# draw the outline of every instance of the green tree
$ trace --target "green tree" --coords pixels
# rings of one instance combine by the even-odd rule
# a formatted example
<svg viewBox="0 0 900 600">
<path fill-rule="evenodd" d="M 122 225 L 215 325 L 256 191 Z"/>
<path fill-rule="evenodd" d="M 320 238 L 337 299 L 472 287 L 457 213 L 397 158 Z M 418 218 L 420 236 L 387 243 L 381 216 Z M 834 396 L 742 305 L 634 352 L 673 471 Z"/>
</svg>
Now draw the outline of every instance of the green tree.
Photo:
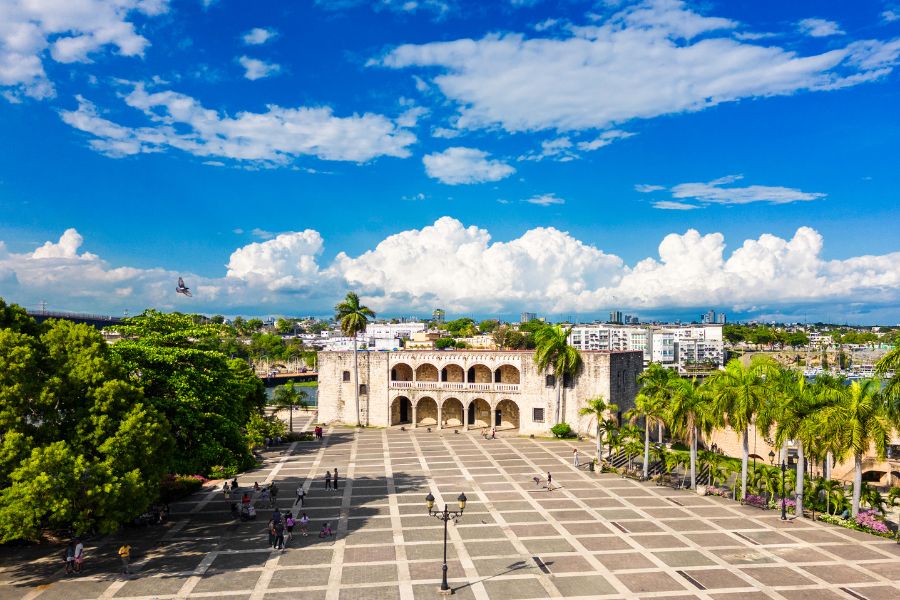
<svg viewBox="0 0 900 600">
<path fill-rule="evenodd" d="M 618 409 L 618 405 L 611 403 L 607 403 L 601 395 L 597 397 L 587 400 L 584 407 L 579 410 L 579 415 L 589 417 L 595 420 L 596 424 L 596 450 L 598 462 L 601 458 L 603 425 L 605 417 L 608 412 L 615 413 Z"/>
<path fill-rule="evenodd" d="M 496 319 L 487 319 L 481 321 L 478 325 L 478 329 L 480 333 L 485 334 L 491 333 L 497 329 L 500 325 L 500 321 Z"/>
<path fill-rule="evenodd" d="M 641 389 L 635 399 L 635 408 L 631 411 L 630 418 L 635 419 L 641 416 L 644 420 L 644 448 L 643 475 L 646 479 L 649 475 L 649 461 L 650 429 L 654 425 L 658 426 L 659 436 L 658 442 L 662 442 L 662 431 L 669 393 L 669 383 L 676 374 L 657 363 L 652 363 L 637 377 Z"/>
<path fill-rule="evenodd" d="M 878 457 L 884 459 L 892 428 L 878 380 L 853 381 L 846 389 L 839 404 L 823 410 L 824 435 L 837 436 L 841 445 L 854 455 L 854 481 L 851 509 L 854 517 L 858 514 L 862 484 L 862 459 L 872 445 Z"/>
<path fill-rule="evenodd" d="M 889 372 L 893 373 L 892 377 L 886 381 L 885 387 L 883 393 L 887 403 L 889 413 L 894 421 L 895 425 L 900 429 L 900 344 L 882 357 L 876 365 L 876 373 L 881 377 L 886 376 Z"/>
<path fill-rule="evenodd" d="M 535 333 L 536 350 L 534 360 L 539 370 L 545 373 L 552 368 L 554 374 L 557 397 L 555 411 L 555 423 L 561 422 L 563 418 L 562 393 L 566 376 L 573 377 L 577 374 L 582 365 L 582 359 L 579 351 L 568 344 L 568 338 L 571 328 L 567 329 L 556 325 L 545 325 Z"/>
<path fill-rule="evenodd" d="M 273 405 L 279 408 L 287 408 L 289 411 L 289 431 L 293 432 L 293 411 L 295 406 L 300 406 L 302 410 L 307 407 L 306 400 L 308 396 L 307 392 L 297 387 L 291 378 L 285 384 L 277 387 L 273 395 Z"/>
<path fill-rule="evenodd" d="M 357 423 L 360 424 L 359 393 L 358 347 L 356 341 L 358 334 L 366 330 L 369 319 L 374 319 L 376 315 L 370 308 L 360 304 L 359 296 L 354 292 L 348 292 L 344 300 L 335 306 L 335 318 L 340 324 L 342 332 L 354 340 L 354 349 L 353 353 L 354 363 L 354 392 Z"/>
<path fill-rule="evenodd" d="M 257 318 L 253 318 L 246 321 L 246 328 L 248 332 L 258 332 L 263 329 L 264 325 L 263 321 Z"/>
<path fill-rule="evenodd" d="M 286 335 L 294 332 L 296 325 L 296 320 L 287 318 L 280 318 L 276 320 L 275 329 L 279 334 Z"/>
<path fill-rule="evenodd" d="M 749 452 L 749 429 L 758 413 L 765 405 L 767 398 L 766 374 L 774 371 L 773 363 L 769 360 L 754 357 L 749 366 L 745 366 L 737 359 L 730 360 L 724 370 L 714 373 L 708 380 L 715 405 L 715 409 L 718 419 L 725 419 L 730 427 L 742 436 L 741 500 L 745 498 Z"/>
</svg>

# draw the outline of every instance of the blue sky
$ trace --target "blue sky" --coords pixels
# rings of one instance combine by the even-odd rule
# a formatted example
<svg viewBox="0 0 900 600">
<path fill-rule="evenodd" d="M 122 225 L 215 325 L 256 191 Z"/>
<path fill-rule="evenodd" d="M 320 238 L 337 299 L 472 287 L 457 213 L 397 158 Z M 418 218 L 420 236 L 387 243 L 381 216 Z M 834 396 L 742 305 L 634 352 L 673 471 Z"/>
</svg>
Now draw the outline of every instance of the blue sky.
<svg viewBox="0 0 900 600">
<path fill-rule="evenodd" d="M 439 305 L 451 312 L 509 316 L 524 310 L 589 318 L 617 308 L 649 317 L 689 318 L 709 306 L 743 317 L 894 323 L 900 321 L 900 250 L 898 186 L 900 2 L 581 2 L 574 0 L 471 2 L 270 2 L 130 0 L 47 3 L 41 10 L 15 0 L 0 0 L 0 179 L 0 295 L 30 307 L 135 312 L 147 307 L 227 313 L 325 313 L 347 289 L 356 289 L 382 314 L 417 314 Z M 194 288 L 194 298 L 175 297 L 173 281 L 182 274 Z"/>
</svg>

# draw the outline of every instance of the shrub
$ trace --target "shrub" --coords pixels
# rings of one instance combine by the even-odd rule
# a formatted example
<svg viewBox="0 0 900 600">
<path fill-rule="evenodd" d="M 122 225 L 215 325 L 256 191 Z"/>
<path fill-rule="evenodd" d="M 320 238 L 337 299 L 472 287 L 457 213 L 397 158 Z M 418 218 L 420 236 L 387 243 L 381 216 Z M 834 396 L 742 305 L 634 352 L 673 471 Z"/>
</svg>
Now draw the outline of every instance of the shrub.
<svg viewBox="0 0 900 600">
<path fill-rule="evenodd" d="M 747 494 L 744 500 L 744 504 L 761 508 L 768 508 L 769 506 L 768 501 L 763 497 L 758 495 L 752 494 Z"/>
<path fill-rule="evenodd" d="M 160 500 L 165 503 L 172 502 L 189 495 L 199 490 L 208 479 L 200 475 L 179 475 L 169 474 L 164 477 L 160 485 Z"/>
<path fill-rule="evenodd" d="M 681 442 L 675 442 L 671 444 L 671 450 L 689 451 L 689 447 L 688 446 Z"/>
<path fill-rule="evenodd" d="M 726 498 L 731 498 L 732 494 L 730 489 L 726 487 L 721 487 L 707 486 L 707 495 L 712 496 L 716 496 Z"/>
<path fill-rule="evenodd" d="M 238 474 L 238 469 L 234 466 L 228 466 L 216 465 L 211 468 L 209 475 L 210 479 L 230 479 Z"/>
<path fill-rule="evenodd" d="M 571 427 L 568 423 L 562 422 L 552 427 L 551 431 L 556 438 L 565 438 L 574 437 L 575 435 Z"/>
<path fill-rule="evenodd" d="M 309 432 L 289 432 L 282 436 L 283 440 L 288 442 L 305 441 L 312 441 L 314 438 L 313 433 Z"/>
<path fill-rule="evenodd" d="M 876 517 L 875 511 L 869 510 L 865 511 L 860 511 L 855 519 L 843 519 L 836 515 L 818 514 L 817 516 L 818 520 L 851 529 L 868 533 L 882 537 L 893 537 L 886 523 Z"/>
</svg>

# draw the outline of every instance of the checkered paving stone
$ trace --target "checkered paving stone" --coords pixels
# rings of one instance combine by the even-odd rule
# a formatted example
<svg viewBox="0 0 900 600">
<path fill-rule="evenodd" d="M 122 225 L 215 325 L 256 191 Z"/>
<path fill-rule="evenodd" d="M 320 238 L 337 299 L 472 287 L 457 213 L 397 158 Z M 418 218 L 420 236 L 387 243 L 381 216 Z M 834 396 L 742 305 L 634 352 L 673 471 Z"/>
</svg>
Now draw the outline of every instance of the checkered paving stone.
<svg viewBox="0 0 900 600">
<path fill-rule="evenodd" d="M 220 490 L 206 490 L 173 505 L 170 522 L 160 527 L 128 530 L 90 543 L 84 575 L 65 578 L 57 552 L 39 548 L 0 552 L 0 600 L 218 598 L 331 600 L 434 599 L 441 576 L 443 523 L 425 513 L 424 496 L 431 491 L 438 507 L 455 507 L 458 494 L 465 491 L 469 502 L 463 517 L 448 525 L 448 578 L 457 598 L 484 600 L 540 598 L 622 599 L 627 598 L 700 598 L 708 600 L 900 599 L 900 544 L 804 519 L 782 523 L 774 513 L 747 509 L 729 501 L 591 472 L 570 464 L 573 446 L 589 457 L 594 450 L 591 444 L 521 438 L 507 432 L 487 442 L 475 432 L 382 429 L 358 430 L 333 426 L 322 442 L 300 442 L 268 451 L 261 467 L 238 478 L 245 488 L 276 481 L 281 489 L 279 508 L 300 511 L 293 503 L 298 484 L 308 490 L 304 510 L 313 520 L 308 537 L 296 533 L 284 552 L 267 549 L 264 526 L 270 512 L 257 500 L 261 513 L 258 522 L 235 523 Z M 115 550 L 125 539 L 134 546 L 134 576 L 119 576 Z M 324 471 L 336 467 L 341 471 L 338 490 L 324 490 Z M 317 532 L 326 520 L 337 531 L 335 537 L 320 539 Z M 555 489 L 546 490 L 546 471 L 552 471 Z M 303 429 L 312 427 L 310 418 L 294 420 Z"/>
</svg>

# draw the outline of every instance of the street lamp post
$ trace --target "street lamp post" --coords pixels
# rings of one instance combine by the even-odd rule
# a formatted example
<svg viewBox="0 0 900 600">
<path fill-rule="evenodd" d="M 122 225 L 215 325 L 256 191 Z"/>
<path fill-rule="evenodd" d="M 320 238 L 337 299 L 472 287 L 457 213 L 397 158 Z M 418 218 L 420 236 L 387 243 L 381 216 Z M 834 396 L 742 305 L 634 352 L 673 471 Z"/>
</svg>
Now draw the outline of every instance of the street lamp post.
<svg viewBox="0 0 900 600">
<path fill-rule="evenodd" d="M 445 504 L 443 511 L 437 510 L 433 510 L 435 499 L 430 492 L 426 497 L 426 505 L 429 515 L 437 518 L 444 522 L 444 538 L 443 553 L 442 576 L 442 581 L 439 592 L 443 595 L 451 595 L 452 591 L 448 584 L 447 577 L 447 525 L 449 520 L 455 520 L 461 517 L 465 508 L 467 499 L 464 493 L 461 493 L 457 499 L 459 508 L 459 511 L 449 511 L 448 506 Z"/>
<path fill-rule="evenodd" d="M 781 468 L 781 520 L 783 521 L 787 520 L 786 513 L 785 485 L 786 462 L 782 459 Z"/>
</svg>

